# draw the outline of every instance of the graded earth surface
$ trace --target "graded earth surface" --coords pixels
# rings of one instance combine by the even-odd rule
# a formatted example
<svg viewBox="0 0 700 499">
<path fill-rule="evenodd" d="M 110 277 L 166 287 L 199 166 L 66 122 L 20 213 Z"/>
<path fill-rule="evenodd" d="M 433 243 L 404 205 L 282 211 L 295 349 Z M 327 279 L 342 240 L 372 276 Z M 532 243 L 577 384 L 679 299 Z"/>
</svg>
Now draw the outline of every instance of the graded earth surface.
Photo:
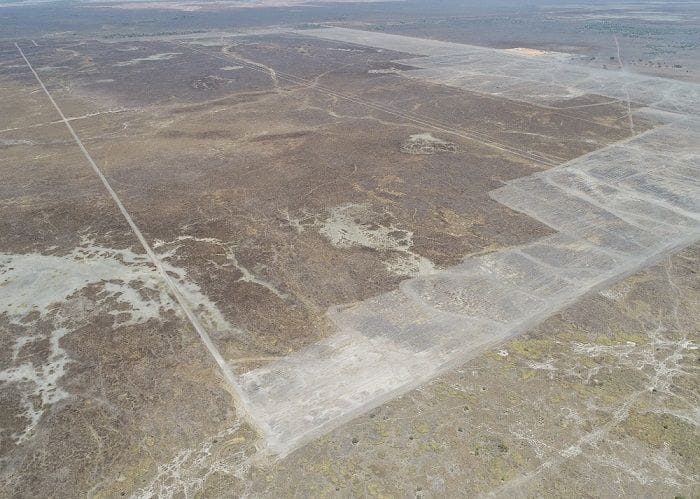
<svg viewBox="0 0 700 499">
<path fill-rule="evenodd" d="M 432 9 L 420 2 L 317 3 L 286 1 L 260 5 L 247 2 L 14 2 L 0 6 L 0 497 L 641 497 L 697 497 L 700 493 L 699 377 L 700 271 L 700 9 L 694 3 L 600 2 L 591 5 L 445 2 Z"/>
</svg>

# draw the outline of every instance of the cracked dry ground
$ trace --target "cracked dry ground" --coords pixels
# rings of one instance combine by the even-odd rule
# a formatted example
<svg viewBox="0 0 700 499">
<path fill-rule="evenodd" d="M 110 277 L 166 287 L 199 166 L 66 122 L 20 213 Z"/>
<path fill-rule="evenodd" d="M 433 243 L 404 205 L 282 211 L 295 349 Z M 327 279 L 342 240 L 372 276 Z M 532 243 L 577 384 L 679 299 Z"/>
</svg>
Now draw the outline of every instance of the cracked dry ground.
<svg viewBox="0 0 700 499">
<path fill-rule="evenodd" d="M 23 286 L 1 296 L 2 496 L 236 495 L 457 495 L 467 493 L 633 494 L 643 491 L 697 495 L 697 401 L 698 247 L 691 248 L 552 318 L 527 337 L 516 339 L 426 386 L 361 417 L 278 462 L 269 462 L 256 451 L 257 435 L 235 412 L 233 398 L 205 349 L 164 288 L 129 229 L 16 51 L 2 46 L 2 155 L 0 276 Z M 25 49 L 45 83 L 157 253 L 193 303 L 226 360 L 239 374 L 327 336 L 326 307 L 378 295 L 425 268 L 452 266 L 466 255 L 525 243 L 551 233 L 548 228 L 489 199 L 488 191 L 543 167 L 532 155 L 561 162 L 627 137 L 626 107 L 618 103 L 565 112 L 491 98 L 382 73 L 399 54 L 288 36 L 243 37 L 225 46 L 133 41 L 127 43 L 65 42 Z M 470 131 L 515 146 L 509 153 L 456 134 L 444 134 L 365 102 L 376 102 L 436 120 L 453 129 Z M 408 139 L 428 133 L 455 146 L 441 154 L 403 154 Z M 303 76 L 311 87 L 283 80 L 271 67 Z M 337 91 L 360 96 L 354 102 L 337 97 Z M 238 67 L 231 54 L 258 67 Z M 653 125 L 639 120 L 638 131 Z"/>
</svg>

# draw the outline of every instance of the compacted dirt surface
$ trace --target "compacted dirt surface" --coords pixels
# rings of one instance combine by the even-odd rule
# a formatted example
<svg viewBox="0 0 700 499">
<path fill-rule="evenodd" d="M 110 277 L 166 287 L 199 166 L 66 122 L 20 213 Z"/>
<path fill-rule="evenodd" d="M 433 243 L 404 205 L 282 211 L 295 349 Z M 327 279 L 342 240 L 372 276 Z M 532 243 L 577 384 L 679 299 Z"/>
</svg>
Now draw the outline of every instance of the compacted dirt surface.
<svg viewBox="0 0 700 499">
<path fill-rule="evenodd" d="M 387 6 L 276 6 L 279 11 L 209 3 L 193 14 L 185 3 L 45 6 L 11 4 L 2 8 L 27 30 L 0 39 L 0 497 L 313 497 L 616 496 L 693 497 L 699 494 L 698 348 L 700 247 L 699 162 L 700 95 L 683 16 L 648 19 L 621 7 L 542 11 L 563 34 L 538 45 L 518 28 L 498 41 L 464 34 L 458 6 L 446 3 L 445 32 L 438 19 L 410 2 Z M 623 64 L 631 37 L 656 37 L 656 47 L 677 44 L 680 73 L 671 54 L 662 66 Z M 623 50 L 599 65 L 601 29 L 617 30 Z M 520 12 L 513 6 L 474 15 L 490 24 Z M 241 11 L 240 27 L 221 26 L 215 15 L 232 16 Z M 129 25 L 140 11 L 154 26 Z M 86 24 L 78 30 L 72 18 L 83 13 Z M 589 25 L 614 14 L 616 23 Z"/>
</svg>

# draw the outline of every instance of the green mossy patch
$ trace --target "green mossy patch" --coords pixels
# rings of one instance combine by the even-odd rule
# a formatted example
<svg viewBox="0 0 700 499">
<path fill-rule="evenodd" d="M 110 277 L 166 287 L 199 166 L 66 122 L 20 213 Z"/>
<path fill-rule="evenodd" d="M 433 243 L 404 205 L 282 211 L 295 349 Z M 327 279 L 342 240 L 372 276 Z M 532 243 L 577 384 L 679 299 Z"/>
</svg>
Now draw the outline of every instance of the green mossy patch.
<svg viewBox="0 0 700 499">
<path fill-rule="evenodd" d="M 627 419 L 623 422 L 622 427 L 626 433 L 635 437 L 650 446 L 658 449 L 667 446 L 674 452 L 690 462 L 696 471 L 700 466 L 700 436 L 695 426 L 671 414 L 647 412 L 643 413 L 631 411 Z"/>
</svg>

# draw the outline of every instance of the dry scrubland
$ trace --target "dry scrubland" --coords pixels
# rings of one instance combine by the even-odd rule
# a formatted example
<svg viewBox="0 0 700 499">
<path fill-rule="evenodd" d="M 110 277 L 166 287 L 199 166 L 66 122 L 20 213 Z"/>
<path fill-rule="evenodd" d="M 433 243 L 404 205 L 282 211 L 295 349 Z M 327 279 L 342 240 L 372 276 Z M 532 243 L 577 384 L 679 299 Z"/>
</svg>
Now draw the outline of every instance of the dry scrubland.
<svg viewBox="0 0 700 499">
<path fill-rule="evenodd" d="M 350 21 L 347 27 L 267 26 L 263 29 L 121 37 L 67 34 L 4 41 L 0 45 L 0 235 L 0 452 L 3 496 L 364 496 L 553 495 L 698 495 L 697 326 L 700 321 L 698 275 L 700 86 L 691 76 L 669 79 L 647 70 L 606 69 L 563 47 L 490 47 L 402 34 L 416 25 L 375 27 Z"/>
</svg>

